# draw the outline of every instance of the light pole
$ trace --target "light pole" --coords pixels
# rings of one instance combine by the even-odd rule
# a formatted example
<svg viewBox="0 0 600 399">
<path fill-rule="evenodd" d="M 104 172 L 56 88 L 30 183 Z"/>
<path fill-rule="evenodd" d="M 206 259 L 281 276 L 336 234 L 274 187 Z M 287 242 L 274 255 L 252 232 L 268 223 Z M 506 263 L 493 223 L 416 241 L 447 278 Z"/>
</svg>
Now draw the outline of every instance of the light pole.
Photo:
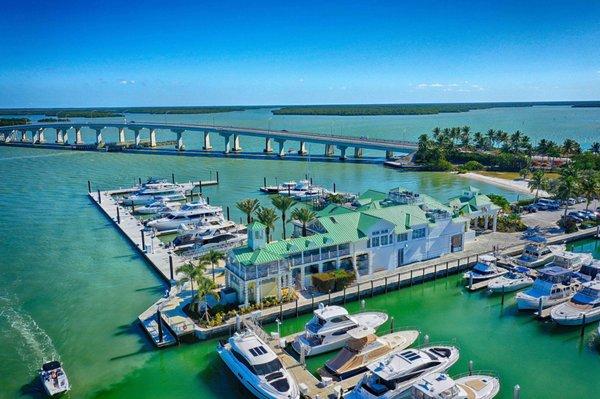
<svg viewBox="0 0 600 399">
<path fill-rule="evenodd" d="M 164 121 L 165 125 L 167 123 L 166 116 L 166 115 L 172 111 L 168 110 L 164 113 Z"/>
<path fill-rule="evenodd" d="M 271 123 L 272 117 L 269 117 L 268 120 L 268 132 L 272 131 L 271 130 Z"/>
</svg>

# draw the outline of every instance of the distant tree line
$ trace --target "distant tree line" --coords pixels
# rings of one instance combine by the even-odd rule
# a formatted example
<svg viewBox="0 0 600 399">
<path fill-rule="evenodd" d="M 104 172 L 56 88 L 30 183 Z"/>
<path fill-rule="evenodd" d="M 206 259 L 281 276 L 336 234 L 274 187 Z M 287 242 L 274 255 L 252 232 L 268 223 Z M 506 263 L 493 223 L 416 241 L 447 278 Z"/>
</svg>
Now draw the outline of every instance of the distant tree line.
<svg viewBox="0 0 600 399">
<path fill-rule="evenodd" d="M 39 119 L 38 122 L 67 122 L 71 120 L 67 118 L 41 118 L 43 119 Z"/>
<path fill-rule="evenodd" d="M 0 109 L 0 115 L 43 115 L 51 117 L 63 117 L 65 118 L 72 117 L 97 118 L 102 117 L 122 117 L 124 113 L 157 114 L 197 114 L 218 113 L 238 111 L 243 111 L 249 109 L 262 108 L 255 106 L 194 106 L 190 107 L 135 107 L 93 108 L 28 108 L 6 109 Z"/>
<path fill-rule="evenodd" d="M 31 121 L 30 120 L 26 118 L 0 118 L 0 126 L 10 126 L 27 124 Z"/>
</svg>

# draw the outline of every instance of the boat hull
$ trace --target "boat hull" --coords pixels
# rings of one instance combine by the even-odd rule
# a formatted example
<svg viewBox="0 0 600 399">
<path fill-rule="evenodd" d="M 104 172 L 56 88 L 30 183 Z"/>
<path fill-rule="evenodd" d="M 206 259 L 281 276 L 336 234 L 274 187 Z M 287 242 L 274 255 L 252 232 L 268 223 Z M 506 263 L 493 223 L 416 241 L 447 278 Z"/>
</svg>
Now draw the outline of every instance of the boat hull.
<svg viewBox="0 0 600 399">
<path fill-rule="evenodd" d="M 558 324 L 568 326 L 579 326 L 583 324 L 583 314 L 585 314 L 585 324 L 594 323 L 592 322 L 600 321 L 600 308 L 592 309 L 592 311 L 584 312 L 581 314 L 577 314 L 573 312 L 563 312 L 562 308 L 569 305 L 564 304 L 552 310 L 551 314 L 552 320 Z"/>
<path fill-rule="evenodd" d="M 500 383 L 498 379 L 493 377 L 482 375 L 473 375 L 456 379 L 456 384 L 462 387 L 467 392 L 474 394 L 474 399 L 492 399 L 499 393 L 500 387 Z"/>
<path fill-rule="evenodd" d="M 496 284 L 492 281 L 488 286 L 489 291 L 494 293 L 511 292 L 517 291 L 530 286 L 533 284 L 533 278 L 528 280 L 522 280 L 509 283 L 505 284 Z"/>
</svg>

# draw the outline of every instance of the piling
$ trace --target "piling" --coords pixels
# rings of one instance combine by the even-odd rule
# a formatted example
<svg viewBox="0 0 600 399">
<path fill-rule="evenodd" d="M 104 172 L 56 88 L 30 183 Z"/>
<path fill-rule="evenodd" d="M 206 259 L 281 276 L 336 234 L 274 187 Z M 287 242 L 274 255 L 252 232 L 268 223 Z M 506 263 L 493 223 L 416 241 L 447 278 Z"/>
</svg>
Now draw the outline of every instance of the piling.
<svg viewBox="0 0 600 399">
<path fill-rule="evenodd" d="M 207 204 L 210 205 L 210 199 L 207 195 L 206 200 Z"/>
<path fill-rule="evenodd" d="M 283 312 L 282 308 L 283 304 L 283 302 L 280 298 L 279 311 L 279 320 L 282 321 L 283 319 Z"/>
<path fill-rule="evenodd" d="M 585 332 L 586 318 L 586 314 L 583 314 L 582 317 L 582 321 L 580 333 L 580 337 L 583 337 Z"/>
<path fill-rule="evenodd" d="M 539 298 L 538 307 L 538 317 L 542 318 L 543 304 L 543 297 L 541 297 Z"/>
<path fill-rule="evenodd" d="M 174 275 L 173 260 L 172 255 L 169 255 L 169 261 L 170 279 L 173 280 L 174 280 Z"/>
<path fill-rule="evenodd" d="M 385 293 L 389 292 L 388 291 L 388 278 L 386 275 L 385 280 Z"/>
<path fill-rule="evenodd" d="M 329 290 L 328 293 L 328 305 L 331 305 L 331 290 Z"/>
<path fill-rule="evenodd" d="M 142 178 L 138 177 L 138 183 L 141 187 L 141 179 Z"/>
<path fill-rule="evenodd" d="M 296 319 L 299 315 L 298 304 L 298 299 L 296 299 L 295 302 L 295 311 Z"/>
<path fill-rule="evenodd" d="M 366 307 L 366 302 L 364 299 L 362 301 L 361 299 L 360 306 L 361 311 L 364 311 Z"/>
<path fill-rule="evenodd" d="M 360 283 L 357 283 L 357 299 L 360 300 Z"/>
<path fill-rule="evenodd" d="M 159 338 L 159 342 L 162 343 L 163 341 L 163 334 L 161 318 L 161 314 L 160 309 L 157 308 L 157 312 L 156 314 L 158 329 Z"/>
<path fill-rule="evenodd" d="M 470 377 L 473 373 L 473 361 L 471 360 L 469 360 L 468 365 L 468 369 L 469 375 Z"/>
<path fill-rule="evenodd" d="M 413 270 L 411 270 L 410 277 L 410 286 L 414 285 L 413 284 Z"/>
<path fill-rule="evenodd" d="M 90 180 L 87 181 L 88 187 L 88 193 L 92 192 L 91 191 L 91 184 Z"/>
<path fill-rule="evenodd" d="M 230 220 L 230 207 L 228 206 L 227 205 L 226 210 L 227 220 Z"/>
<path fill-rule="evenodd" d="M 175 180 L 174 173 L 172 173 L 172 183 L 175 184 Z"/>
<path fill-rule="evenodd" d="M 219 182 L 219 173 L 220 172 L 216 171 L 216 177 L 217 185 Z"/>
<path fill-rule="evenodd" d="M 446 262 L 445 272 L 445 276 L 448 277 L 448 264 L 450 263 Z"/>
<path fill-rule="evenodd" d="M 343 303 L 345 306 L 346 302 L 346 287 L 344 287 L 343 292 Z"/>
<path fill-rule="evenodd" d="M 140 230 L 141 234 L 141 241 L 142 251 L 146 252 L 145 251 L 145 239 L 144 230 L 142 229 Z"/>
<path fill-rule="evenodd" d="M 501 304 L 504 305 L 505 295 L 505 286 L 503 286 L 502 289 L 502 291 Z"/>
<path fill-rule="evenodd" d="M 313 179 L 311 176 L 310 180 L 310 184 L 313 185 Z"/>
<path fill-rule="evenodd" d="M 199 180 L 199 185 L 198 183 L 199 188 L 199 192 L 202 193 L 202 182 L 203 181 Z"/>
<path fill-rule="evenodd" d="M 390 333 L 394 333 L 394 318 L 395 317 L 391 316 L 390 321 Z"/>
<path fill-rule="evenodd" d="M 311 294 L 311 310 L 314 310 L 314 294 Z"/>
<path fill-rule="evenodd" d="M 336 191 L 336 184 L 334 181 L 333 186 L 333 192 L 335 195 Z"/>
<path fill-rule="evenodd" d="M 117 204 L 116 208 L 117 212 L 117 223 L 119 224 L 121 223 L 120 212 L 119 206 Z"/>
<path fill-rule="evenodd" d="M 428 345 L 430 341 L 430 339 L 429 335 L 426 334 L 423 339 L 423 343 L 424 345 Z"/>
<path fill-rule="evenodd" d="M 135 205 L 133 201 L 131 207 L 131 210 L 132 214 L 135 213 Z"/>
<path fill-rule="evenodd" d="M 519 385 L 518 384 L 514 386 L 513 393 L 513 399 L 520 399 L 520 390 L 521 390 Z"/>
<path fill-rule="evenodd" d="M 266 178 L 267 177 L 263 177 L 263 187 L 267 188 L 265 187 L 267 187 Z"/>
<path fill-rule="evenodd" d="M 101 204 L 101 194 L 99 188 L 97 191 L 98 203 Z"/>
<path fill-rule="evenodd" d="M 469 276 L 469 289 L 472 290 L 473 282 L 473 276 L 472 272 Z"/>
<path fill-rule="evenodd" d="M 371 280 L 371 289 L 370 296 L 373 297 L 374 293 L 374 282 L 375 281 Z"/>
</svg>

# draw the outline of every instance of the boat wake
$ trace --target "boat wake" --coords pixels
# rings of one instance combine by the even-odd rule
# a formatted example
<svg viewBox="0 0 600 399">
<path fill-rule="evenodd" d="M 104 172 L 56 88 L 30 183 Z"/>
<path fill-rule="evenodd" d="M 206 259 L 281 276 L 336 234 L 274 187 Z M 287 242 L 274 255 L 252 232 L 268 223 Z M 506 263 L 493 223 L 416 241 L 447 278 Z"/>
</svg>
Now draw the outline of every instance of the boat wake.
<svg viewBox="0 0 600 399">
<path fill-rule="evenodd" d="M 16 343 L 15 347 L 23 362 L 32 373 L 39 369 L 40 365 L 51 360 L 59 360 L 59 355 L 50 337 L 36 322 L 32 317 L 21 309 L 14 307 L 14 302 L 4 296 L 0 296 L 0 326 L 6 325 L 9 329 L 8 333 L 15 339 Z"/>
<path fill-rule="evenodd" d="M 48 154 L 34 155 L 15 156 L 15 157 L 0 158 L 0 161 L 9 161 L 13 160 L 30 159 L 40 158 L 53 157 L 60 156 L 75 155 L 79 155 L 80 153 L 81 152 L 73 151 L 75 152 L 69 151 L 60 151 L 62 152 Z"/>
</svg>

